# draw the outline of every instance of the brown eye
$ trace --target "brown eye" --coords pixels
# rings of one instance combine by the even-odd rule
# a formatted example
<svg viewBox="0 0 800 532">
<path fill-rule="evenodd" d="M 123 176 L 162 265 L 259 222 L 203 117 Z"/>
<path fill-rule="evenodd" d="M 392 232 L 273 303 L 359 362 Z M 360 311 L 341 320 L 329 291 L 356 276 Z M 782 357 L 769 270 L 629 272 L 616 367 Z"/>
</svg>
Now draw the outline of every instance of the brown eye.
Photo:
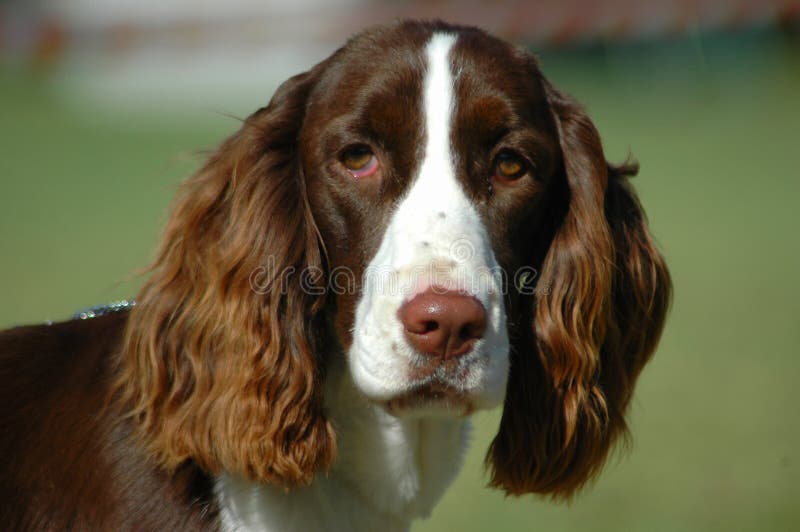
<svg viewBox="0 0 800 532">
<path fill-rule="evenodd" d="M 514 180 L 523 176 L 527 171 L 527 164 L 524 159 L 512 151 L 504 150 L 497 155 L 495 162 L 495 175 L 500 178 L 507 180 Z"/>
<path fill-rule="evenodd" d="M 370 148 L 366 146 L 355 146 L 345 150 L 340 157 L 341 162 L 351 175 L 357 178 L 366 177 L 373 174 L 377 171 L 379 165 L 376 157 Z"/>
</svg>

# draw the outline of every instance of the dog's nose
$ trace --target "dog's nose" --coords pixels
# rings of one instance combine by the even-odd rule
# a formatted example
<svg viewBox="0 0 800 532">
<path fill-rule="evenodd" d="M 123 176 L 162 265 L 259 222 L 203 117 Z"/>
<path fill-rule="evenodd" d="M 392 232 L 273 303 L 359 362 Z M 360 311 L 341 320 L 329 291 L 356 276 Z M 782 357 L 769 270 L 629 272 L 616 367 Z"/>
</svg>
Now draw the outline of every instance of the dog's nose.
<svg viewBox="0 0 800 532">
<path fill-rule="evenodd" d="M 483 337 L 486 327 L 486 313 L 482 304 L 474 297 L 460 292 L 452 291 L 437 292 L 430 289 L 415 296 L 400 307 L 398 315 L 405 329 L 405 335 L 410 344 L 422 354 L 449 359 L 466 354 L 477 340 Z"/>
</svg>

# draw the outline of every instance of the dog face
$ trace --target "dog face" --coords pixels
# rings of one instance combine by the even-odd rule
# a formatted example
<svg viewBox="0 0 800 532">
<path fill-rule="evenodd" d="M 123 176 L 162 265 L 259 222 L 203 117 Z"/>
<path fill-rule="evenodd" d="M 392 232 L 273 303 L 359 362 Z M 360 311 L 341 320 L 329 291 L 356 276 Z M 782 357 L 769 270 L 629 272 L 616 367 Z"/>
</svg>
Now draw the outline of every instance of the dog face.
<svg viewBox="0 0 800 532">
<path fill-rule="evenodd" d="M 653 351 L 661 330 L 669 296 L 669 274 L 649 237 L 640 207 L 625 180 L 636 168 L 606 164 L 597 132 L 581 107 L 548 84 L 531 56 L 475 29 L 435 23 L 405 22 L 364 32 L 310 71 L 284 82 L 268 106 L 255 112 L 184 187 L 173 210 L 160 255 L 131 315 L 123 357 L 122 397 L 129 401 L 152 451 L 169 468 L 190 457 L 212 472 L 223 469 L 266 482 L 290 485 L 306 483 L 334 460 L 335 433 L 325 416 L 322 386 L 329 357 L 344 356 L 354 383 L 367 399 L 398 416 L 459 416 L 505 403 L 500 430 L 487 455 L 495 485 L 510 493 L 537 492 L 568 496 L 599 469 L 613 441 L 624 431 L 624 413 L 637 375 Z"/>
<path fill-rule="evenodd" d="M 337 60 L 347 66 L 340 75 L 350 83 L 333 82 L 334 89 L 311 95 L 307 125 L 301 137 L 309 150 L 302 164 L 309 183 L 312 211 L 327 214 L 317 219 L 332 262 L 353 274 L 346 293 L 337 295 L 337 333 L 348 356 L 354 380 L 367 396 L 398 411 L 442 410 L 458 415 L 476 408 L 496 406 L 504 398 L 509 347 L 504 296 L 507 286 L 503 275 L 512 264 L 499 265 L 497 258 L 515 256 L 508 244 L 525 220 L 514 208 L 532 202 L 544 179 L 537 180 L 528 156 L 509 137 L 513 103 L 500 87 L 482 87 L 486 94 L 478 94 L 471 78 L 477 63 L 468 50 L 457 52 L 455 34 L 439 33 L 427 39 L 420 35 L 394 46 L 393 62 L 380 61 L 390 43 L 372 42 L 368 50 L 344 49 Z M 492 116 L 491 132 L 477 129 L 485 104 L 505 110 L 505 116 Z M 548 125 L 554 138 L 551 121 L 525 125 L 521 136 Z M 516 164 L 521 166 L 512 180 L 502 176 L 499 169 Z M 455 68 L 460 70 L 461 81 L 454 77 Z"/>
</svg>

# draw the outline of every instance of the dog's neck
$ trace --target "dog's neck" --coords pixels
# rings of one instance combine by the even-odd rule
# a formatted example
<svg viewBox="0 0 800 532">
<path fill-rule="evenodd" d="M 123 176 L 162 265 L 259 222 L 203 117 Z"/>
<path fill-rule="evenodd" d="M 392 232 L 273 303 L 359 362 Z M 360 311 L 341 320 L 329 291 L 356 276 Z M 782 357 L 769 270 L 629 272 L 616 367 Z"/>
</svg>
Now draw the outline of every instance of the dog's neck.
<svg viewBox="0 0 800 532">
<path fill-rule="evenodd" d="M 220 499 L 223 530 L 251 531 L 330 530 L 375 531 L 389 532 L 408 530 L 413 519 L 428 516 L 461 467 L 469 430 L 469 421 L 458 417 L 397 417 L 389 414 L 381 407 L 370 402 L 355 388 L 343 361 L 330 368 L 326 383 L 326 409 L 338 437 L 338 455 L 336 463 L 327 474 L 321 473 L 310 486 L 287 491 L 273 486 L 263 485 L 224 475 L 217 480 L 217 492 Z"/>
</svg>

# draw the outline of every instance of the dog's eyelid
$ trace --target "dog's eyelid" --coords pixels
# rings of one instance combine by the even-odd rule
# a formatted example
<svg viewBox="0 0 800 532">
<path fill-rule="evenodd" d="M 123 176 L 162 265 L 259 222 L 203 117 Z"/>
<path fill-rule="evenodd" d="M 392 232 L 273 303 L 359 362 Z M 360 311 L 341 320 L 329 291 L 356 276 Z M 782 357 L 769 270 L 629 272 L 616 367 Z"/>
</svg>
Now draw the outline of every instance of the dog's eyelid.
<svg viewBox="0 0 800 532">
<path fill-rule="evenodd" d="M 365 142 L 357 141 L 355 142 L 350 142 L 343 145 L 337 152 L 336 156 L 340 159 L 349 154 L 354 153 L 361 153 L 366 152 L 375 153 L 370 144 Z"/>
</svg>

